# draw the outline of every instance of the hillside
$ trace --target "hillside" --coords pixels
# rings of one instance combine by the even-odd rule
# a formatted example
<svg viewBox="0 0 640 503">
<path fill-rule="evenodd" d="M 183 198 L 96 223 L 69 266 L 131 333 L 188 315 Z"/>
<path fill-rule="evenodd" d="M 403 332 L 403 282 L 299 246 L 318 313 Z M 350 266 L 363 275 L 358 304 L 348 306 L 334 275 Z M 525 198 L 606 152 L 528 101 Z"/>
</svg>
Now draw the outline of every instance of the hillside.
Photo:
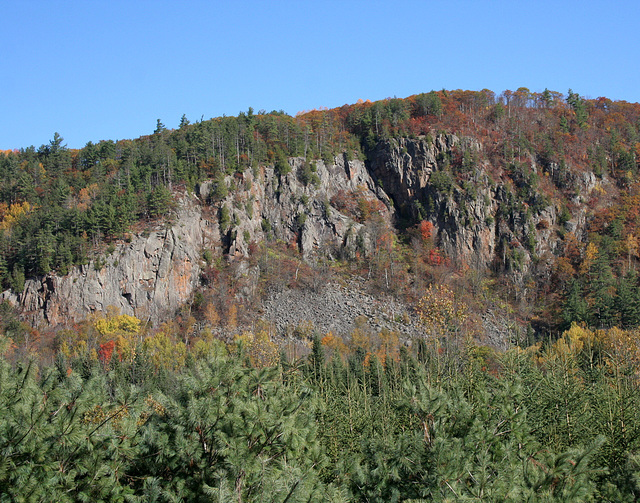
<svg viewBox="0 0 640 503">
<path fill-rule="evenodd" d="M 7 290 L 2 296 L 21 309 L 22 317 L 40 330 L 80 320 L 92 312 L 105 312 L 108 306 L 158 324 L 195 299 L 205 298 L 223 320 L 232 304 L 250 320 L 260 282 L 303 283 L 319 269 L 367 275 L 369 292 L 392 294 L 412 309 L 429 283 L 446 283 L 480 319 L 496 317 L 486 310 L 488 295 L 507 312 L 519 338 L 528 328 L 540 337 L 554 335 L 575 320 L 597 328 L 638 326 L 636 306 L 637 216 L 640 105 L 603 99 L 587 100 L 570 91 L 566 97 L 556 92 L 532 93 L 523 88 L 496 96 L 491 91 L 442 91 L 303 113 L 295 117 L 276 112 L 247 113 L 190 124 L 184 116 L 178 130 L 167 131 L 159 120 L 154 134 L 134 140 L 100 142 L 77 151 L 67 149 L 58 133 L 48 145 L 0 155 L 1 194 L 0 281 Z M 227 299 L 219 299 L 216 277 L 230 267 L 251 271 L 255 280 L 241 291 L 226 284 Z M 275 274 L 257 263 L 281 249 L 295 271 L 294 281 L 283 268 Z"/>
<path fill-rule="evenodd" d="M 132 140 L 104 141 L 71 151 L 57 133 L 49 144 L 0 154 L 0 388 L 0 494 L 19 500 L 102 501 L 373 501 L 636 501 L 640 496 L 640 330 L 639 245 L 640 227 L 640 105 L 523 89 L 512 92 L 441 91 L 291 115 L 253 111 L 191 124 L 184 116 L 178 129 L 167 130 L 159 119 L 154 134 Z"/>
</svg>

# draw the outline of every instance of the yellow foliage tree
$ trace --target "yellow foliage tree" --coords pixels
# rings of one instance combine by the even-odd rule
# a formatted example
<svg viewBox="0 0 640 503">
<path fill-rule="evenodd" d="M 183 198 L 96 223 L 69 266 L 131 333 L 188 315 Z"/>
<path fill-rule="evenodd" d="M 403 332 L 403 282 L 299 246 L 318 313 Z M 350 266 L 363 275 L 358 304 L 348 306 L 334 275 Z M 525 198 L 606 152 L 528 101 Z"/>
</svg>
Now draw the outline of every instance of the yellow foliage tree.
<svg viewBox="0 0 640 503">
<path fill-rule="evenodd" d="M 19 219 L 30 212 L 34 207 L 28 202 L 26 201 L 22 203 L 15 203 L 11 205 L 8 209 L 5 209 L 4 216 L 0 224 L 0 230 L 9 231 L 16 223 Z"/>
<path fill-rule="evenodd" d="M 381 363 L 385 364 L 388 357 L 394 360 L 399 360 L 400 340 L 399 333 L 395 331 L 384 329 L 382 329 L 379 334 L 381 344 L 379 349 L 376 353 Z"/>
<path fill-rule="evenodd" d="M 585 252 L 585 256 L 580 267 L 580 274 L 586 274 L 591 280 L 591 269 L 597 257 L 599 252 L 597 247 L 594 243 L 590 242 L 587 247 Z"/>
<path fill-rule="evenodd" d="M 354 328 L 351 332 L 351 343 L 350 345 L 352 349 L 359 348 L 363 349 L 367 353 L 371 353 L 375 351 L 379 348 L 380 342 L 379 338 L 369 325 L 367 317 L 363 316 L 357 316 L 354 321 Z"/>
<path fill-rule="evenodd" d="M 227 329 L 231 330 L 231 331 L 235 329 L 237 326 L 237 307 L 235 304 L 231 304 L 231 305 L 228 310 L 227 314 L 226 325 Z"/>
<path fill-rule="evenodd" d="M 610 372 L 617 374 L 622 372 L 628 375 L 640 376 L 640 330 L 622 330 L 614 327 L 606 331 L 598 331 L 601 335 L 605 360 L 605 364 Z"/>
<path fill-rule="evenodd" d="M 207 322 L 213 327 L 217 327 L 220 322 L 220 317 L 216 308 L 213 303 L 207 303 L 203 311 L 204 317 Z"/>
<path fill-rule="evenodd" d="M 640 376 L 640 330 L 624 330 L 614 327 L 610 329 L 592 331 L 583 326 L 573 323 L 570 329 L 564 332 L 560 338 L 548 349 L 540 354 L 540 344 L 530 348 L 539 354 L 537 360 L 540 365 L 559 364 L 567 373 L 575 372 L 579 368 L 586 370 L 602 366 L 611 376 Z"/>
<path fill-rule="evenodd" d="M 140 328 L 141 322 L 138 318 L 128 315 L 118 315 L 112 317 L 96 319 L 94 326 L 101 335 L 110 337 L 121 332 L 138 334 Z"/>
<path fill-rule="evenodd" d="M 552 361 L 560 360 L 566 365 L 573 366 L 577 365 L 581 359 L 586 359 L 595 365 L 594 357 L 597 353 L 596 349 L 600 341 L 599 340 L 596 333 L 576 323 L 572 323 L 570 329 L 564 332 L 562 336 L 555 342 L 542 358 L 541 363 L 547 360 Z"/>
<path fill-rule="evenodd" d="M 640 375 L 640 330 L 623 330 L 616 327 L 606 330 L 599 330 L 593 331 L 574 323 L 554 344 L 540 359 L 541 363 L 560 360 L 564 365 L 587 367 L 593 368 L 598 365 L 603 365 L 612 374 L 622 373 Z"/>
<path fill-rule="evenodd" d="M 427 330 L 431 335 L 444 335 L 457 333 L 468 316 L 468 309 L 466 304 L 457 300 L 453 291 L 447 285 L 430 285 L 425 294 L 419 301 L 417 307 L 417 312 L 420 319 Z"/>
<path fill-rule="evenodd" d="M 245 332 L 241 335 L 235 338 L 236 344 L 243 349 L 249 357 L 252 366 L 260 368 L 276 366 L 279 362 L 279 353 L 278 346 L 272 341 L 268 332 L 264 330 L 260 330 L 254 334 L 253 332 Z"/>
<path fill-rule="evenodd" d="M 195 342 L 191 348 L 191 352 L 194 357 L 198 359 L 205 359 L 211 357 L 226 356 L 228 353 L 225 343 L 218 339 L 214 338 L 209 330 L 205 329 L 203 332 L 202 337 Z"/>
<path fill-rule="evenodd" d="M 321 340 L 322 346 L 327 350 L 327 358 L 331 358 L 335 355 L 342 357 L 346 356 L 348 348 L 341 337 L 335 335 L 331 332 L 328 332 Z"/>
<path fill-rule="evenodd" d="M 135 350 L 140 338 L 141 320 L 133 316 L 124 314 L 122 315 L 117 314 L 117 310 L 109 305 L 106 317 L 97 318 L 94 322 L 94 327 L 99 333 L 104 341 L 111 340 L 115 341 L 118 354 L 123 359 L 132 361 L 135 356 Z"/>
<path fill-rule="evenodd" d="M 175 342 L 170 335 L 163 331 L 161 331 L 145 339 L 143 345 L 145 351 L 157 369 L 163 368 L 175 372 L 185 365 L 187 350 L 185 344 L 181 341 Z"/>
</svg>

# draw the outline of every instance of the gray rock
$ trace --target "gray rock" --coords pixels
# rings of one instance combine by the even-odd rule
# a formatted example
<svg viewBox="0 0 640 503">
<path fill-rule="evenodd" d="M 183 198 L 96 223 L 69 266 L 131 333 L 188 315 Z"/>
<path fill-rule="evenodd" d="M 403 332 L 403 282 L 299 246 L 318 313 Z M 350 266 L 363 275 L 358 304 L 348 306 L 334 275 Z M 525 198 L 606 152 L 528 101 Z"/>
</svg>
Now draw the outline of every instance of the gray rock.
<svg viewBox="0 0 640 503">
<path fill-rule="evenodd" d="M 447 168 L 445 160 L 462 151 L 478 152 L 483 148 L 475 139 L 439 134 L 432 140 L 424 137 L 381 140 L 366 162 L 339 154 L 330 164 L 315 159 L 313 180 L 309 180 L 307 160 L 301 157 L 289 158 L 290 174 L 278 176 L 271 165 L 225 178 L 224 183 L 235 186 L 222 201 L 211 203 L 213 183 L 207 180 L 198 186 L 195 195 L 181 194 L 176 214 L 161 227 L 133 236 L 129 242 L 119 242 L 111 255 L 72 270 L 65 276 L 51 274 L 45 277 L 27 279 L 23 293 L 3 292 L 0 297 L 20 306 L 25 318 L 35 324 L 63 324 L 84 318 L 86 314 L 113 306 L 119 311 L 156 323 L 174 314 L 200 284 L 201 258 L 205 250 L 217 257 L 224 255 L 231 261 L 243 262 L 258 243 L 273 239 L 297 247 L 306 261 L 371 255 L 380 232 L 395 225 L 399 216 L 428 219 L 434 226 L 434 244 L 457 264 L 482 269 L 499 267 L 514 280 L 523 284 L 526 276 L 535 275 L 536 262 L 544 264 L 562 248 L 555 228 L 558 216 L 554 206 L 533 212 L 524 205 L 508 206 L 513 189 L 508 180 L 502 182 L 493 174 L 490 181 L 488 166 L 478 163 L 462 180 L 451 174 L 451 186 L 446 190 L 434 185 L 434 174 Z M 326 319 L 333 307 L 337 320 L 347 320 L 364 314 L 382 326 L 403 310 L 363 309 L 362 295 L 333 288 L 294 302 L 307 305 L 308 313 L 288 307 L 267 313 L 286 324 L 309 315 L 322 329 L 349 332 L 351 322 Z M 343 214 L 334 203 L 337 195 L 344 200 L 356 197 L 375 203 L 380 217 L 365 223 L 354 221 L 355 215 Z M 256 287 L 259 270 L 238 268 L 244 280 L 239 296 L 249 298 Z M 578 235 L 586 227 L 586 213 L 578 211 L 566 226 Z M 587 174 L 576 182 L 588 192 L 603 182 Z M 229 226 L 221 230 L 217 218 L 223 205 L 229 212 Z M 517 257 L 517 266 L 506 266 L 509 254 Z M 294 306 L 285 293 L 278 305 Z M 510 207 L 511 214 L 500 209 Z"/>
<path fill-rule="evenodd" d="M 200 258 L 203 246 L 208 240 L 208 223 L 202 219 L 200 208 L 187 196 L 181 201 L 175 224 L 165 229 L 156 230 L 146 235 L 134 235 L 130 243 L 118 243 L 114 252 L 106 258 L 104 266 L 98 268 L 94 260 L 86 266 L 73 268 L 65 277 L 52 274 L 42 278 L 26 280 L 24 290 L 20 295 L 4 296 L 19 305 L 31 323 L 56 325 L 81 320 L 93 311 L 105 311 L 110 305 L 123 314 L 134 315 L 146 321 L 157 322 L 173 314 L 192 294 L 195 287 L 199 284 L 200 269 Z"/>
</svg>

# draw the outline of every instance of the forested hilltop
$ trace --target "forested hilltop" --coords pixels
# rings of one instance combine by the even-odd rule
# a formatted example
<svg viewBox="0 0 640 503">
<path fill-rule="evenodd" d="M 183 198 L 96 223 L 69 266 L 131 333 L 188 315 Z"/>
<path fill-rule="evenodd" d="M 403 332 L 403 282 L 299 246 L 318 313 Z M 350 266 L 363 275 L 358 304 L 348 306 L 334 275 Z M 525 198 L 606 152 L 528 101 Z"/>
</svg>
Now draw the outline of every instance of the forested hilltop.
<svg viewBox="0 0 640 503">
<path fill-rule="evenodd" d="M 640 293 L 637 271 L 640 259 L 640 104 L 521 88 L 516 91 L 440 91 L 299 113 L 253 111 L 192 123 L 183 116 L 178 129 L 169 130 L 158 120 L 154 134 L 131 140 L 103 141 L 72 151 L 57 132 L 48 145 L 0 153 L 0 350 L 0 402 L 9 413 L 0 419 L 0 493 L 17 500 L 102 501 L 421 501 L 635 501 L 639 494 L 638 434 Z"/>
<path fill-rule="evenodd" d="M 517 316 L 547 337 L 577 321 L 598 328 L 617 327 L 632 328 L 638 325 L 636 264 L 638 260 L 638 203 L 639 105 L 600 98 L 589 101 L 570 91 L 566 97 L 556 92 L 532 93 L 523 88 L 496 96 L 492 91 L 442 91 L 302 113 L 293 118 L 281 112 L 249 112 L 191 124 L 184 116 L 177 130 L 167 130 L 159 119 L 154 134 L 134 140 L 90 142 L 81 150 L 68 150 L 57 132 L 50 144 L 0 155 L 0 283 L 20 295 L 27 279 L 66 275 L 75 265 L 101 268 L 116 245 L 148 231 L 159 219 L 170 224 L 178 193 L 197 193 L 220 238 L 209 240 L 200 251 L 208 266 L 224 255 L 240 251 L 245 258 L 257 258 L 259 241 L 307 254 L 301 241 L 307 219 L 322 205 L 326 223 L 336 226 L 328 215 L 341 216 L 354 232 L 364 225 L 370 228 L 353 237 L 350 249 L 318 251 L 331 259 L 344 259 L 355 267 L 386 275 L 383 288 L 418 301 L 419 291 L 444 274 L 457 277 L 456 294 L 477 297 L 478 280 L 520 312 L 523 304 L 535 306 Z M 325 165 L 329 185 L 340 165 L 352 187 L 326 189 L 317 169 Z M 269 214 L 264 207 L 286 195 L 293 199 L 285 217 Z M 349 236 L 335 232 L 333 247 L 341 248 Z M 316 249 L 327 244 L 314 235 Z M 353 170 L 365 172 L 354 180 Z"/>
</svg>

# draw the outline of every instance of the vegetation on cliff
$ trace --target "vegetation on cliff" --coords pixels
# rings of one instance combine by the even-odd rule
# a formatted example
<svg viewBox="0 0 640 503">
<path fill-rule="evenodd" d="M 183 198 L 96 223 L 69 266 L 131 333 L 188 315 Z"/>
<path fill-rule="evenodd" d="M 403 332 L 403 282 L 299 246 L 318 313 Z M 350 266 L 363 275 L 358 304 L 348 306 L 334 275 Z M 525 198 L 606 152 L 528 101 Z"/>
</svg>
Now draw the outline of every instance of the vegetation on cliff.
<svg viewBox="0 0 640 503">
<path fill-rule="evenodd" d="M 423 138 L 434 143 L 444 133 L 473 139 L 478 148 L 461 141 L 440 151 L 436 171 L 430 174 L 429 190 L 410 204 L 395 208 L 400 219 L 390 231 L 394 238 L 377 233 L 383 246 L 369 258 L 389 284 L 389 272 L 397 271 L 393 281 L 422 285 L 423 271 L 410 267 L 385 267 L 390 260 L 399 265 L 412 259 L 394 246 L 411 243 L 411 230 L 422 221 L 465 228 L 474 221 L 469 209 L 485 197 L 484 225 L 501 240 L 495 244 L 493 261 L 486 272 L 495 275 L 507 298 L 536 306 L 533 312 L 521 314 L 524 320 L 533 320 L 539 334 L 555 333 L 575 320 L 598 328 L 638 326 L 636 303 L 639 220 L 638 158 L 640 147 L 640 105 L 603 99 L 585 99 L 570 90 L 566 96 L 546 90 L 538 94 L 522 88 L 497 95 L 490 91 L 434 91 L 405 98 L 359 103 L 331 110 L 315 110 L 292 117 L 280 112 L 253 112 L 192 123 L 184 116 L 178 129 L 169 131 L 158 121 L 154 134 L 136 140 L 90 142 L 81 150 L 68 150 L 57 133 L 49 144 L 0 155 L 0 285 L 20 293 L 27 278 L 55 272 L 63 275 L 72 267 L 96 258 L 96 268 L 107 244 L 129 236 L 148 221 L 168 214 L 173 204 L 172 192 L 181 187 L 191 190 L 205 180 L 214 180 L 208 199 L 214 205 L 234 192 L 234 179 L 240 181 L 246 169 L 258 175 L 263 166 L 273 166 L 277 176 L 286 176 L 291 167 L 286 158 L 298 156 L 308 160 L 298 174 L 306 185 L 318 182 L 313 159 L 324 159 L 330 166 L 336 153 L 373 162 L 381 147 L 402 138 Z M 344 193 L 325 203 L 325 209 L 335 208 L 359 222 L 375 217 L 375 203 L 366 193 Z M 550 235 L 560 242 L 549 255 L 536 256 L 537 241 Z M 227 240 L 234 238 L 233 222 L 229 221 L 229 208 L 222 204 L 218 214 Z M 440 233 L 427 253 L 429 262 L 452 260 L 439 247 Z M 456 261 L 452 267 L 459 272 L 475 265 Z M 446 199 L 455 201 L 456 216 L 451 215 Z M 514 282 L 511 273 L 525 270 L 525 275 Z M 305 214 L 298 215 L 297 227 L 304 226 Z M 384 175 L 377 172 L 379 183 L 384 187 Z M 534 269 L 522 263 L 532 258 Z M 477 179 L 479 169 L 489 178 Z"/>
</svg>

